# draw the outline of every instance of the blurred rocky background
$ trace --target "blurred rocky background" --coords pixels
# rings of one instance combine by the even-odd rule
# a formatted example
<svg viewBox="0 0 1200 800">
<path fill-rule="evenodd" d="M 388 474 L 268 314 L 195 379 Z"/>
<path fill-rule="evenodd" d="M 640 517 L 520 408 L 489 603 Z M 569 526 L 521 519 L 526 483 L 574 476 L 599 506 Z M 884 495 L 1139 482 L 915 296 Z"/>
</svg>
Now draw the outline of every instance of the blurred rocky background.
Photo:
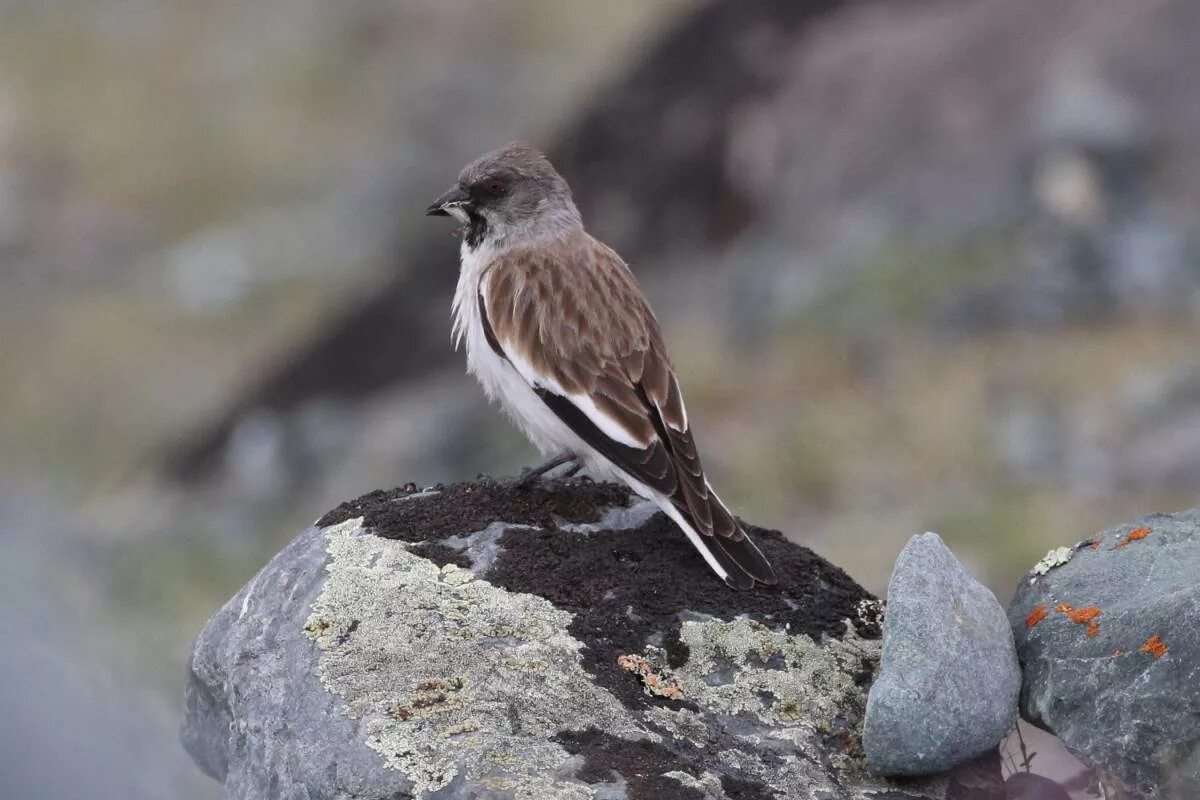
<svg viewBox="0 0 1200 800">
<path fill-rule="evenodd" d="M 813 548 L 880 593 L 899 549 L 912 533 L 934 529 L 1006 603 L 1021 573 L 1048 549 L 1141 514 L 1196 506 L 1200 462 L 1200 5 L 1188 0 L 802 0 L 625 0 L 589 3 L 347 0 L 52 0 L 0 0 L 0 599 L 6 646 L 0 649 L 0 795 L 72 798 L 90 775 L 90 797 L 214 797 L 219 789 L 190 766 L 175 739 L 184 658 L 203 621 L 299 529 L 341 501 L 379 487 L 515 472 L 535 456 L 483 401 L 449 344 L 448 310 L 458 242 L 420 212 L 473 155 L 517 136 L 547 148 L 572 183 L 591 229 L 626 254 L 660 312 L 715 484 L 740 514 Z"/>
</svg>

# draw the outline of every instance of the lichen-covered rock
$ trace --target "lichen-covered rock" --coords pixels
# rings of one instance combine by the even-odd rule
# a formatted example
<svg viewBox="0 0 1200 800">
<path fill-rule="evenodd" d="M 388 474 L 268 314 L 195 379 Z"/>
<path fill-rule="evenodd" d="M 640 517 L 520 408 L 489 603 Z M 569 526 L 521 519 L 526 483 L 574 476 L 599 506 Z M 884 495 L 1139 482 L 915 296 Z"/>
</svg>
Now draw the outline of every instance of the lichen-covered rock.
<svg viewBox="0 0 1200 800">
<path fill-rule="evenodd" d="M 864 746 L 868 762 L 878 773 L 892 775 L 919 775 L 939 773 L 994 750 L 1015 722 L 1021 678 L 1012 638 L 1004 611 L 992 593 L 969 574 L 936 534 L 928 533 L 912 537 L 898 558 L 889 582 L 880 674 L 870 690 L 865 719 Z"/>
<path fill-rule="evenodd" d="M 879 657 L 878 603 L 837 568 L 771 532 L 752 530 L 782 577 L 777 589 L 735 594 L 713 578 L 678 531 L 646 504 L 633 503 L 623 489 L 580 481 L 513 489 L 484 481 L 420 491 L 376 492 L 332 512 L 291 543 L 208 623 L 192 655 L 182 740 L 196 762 L 224 784 L 228 798 L 684 798 L 901 800 L 945 797 L 945 780 L 895 785 L 868 774 L 858 740 L 867 690 Z"/>
<path fill-rule="evenodd" d="M 1152 515 L 1102 533 L 1071 548 L 1068 558 L 1054 558 L 1055 565 L 1024 577 L 1008 612 L 1024 673 L 1020 710 L 1025 718 L 1057 734 L 1076 755 L 1102 773 L 1112 786 L 1149 798 L 1192 800 L 1200 796 L 1200 509 L 1173 515 Z"/>
</svg>

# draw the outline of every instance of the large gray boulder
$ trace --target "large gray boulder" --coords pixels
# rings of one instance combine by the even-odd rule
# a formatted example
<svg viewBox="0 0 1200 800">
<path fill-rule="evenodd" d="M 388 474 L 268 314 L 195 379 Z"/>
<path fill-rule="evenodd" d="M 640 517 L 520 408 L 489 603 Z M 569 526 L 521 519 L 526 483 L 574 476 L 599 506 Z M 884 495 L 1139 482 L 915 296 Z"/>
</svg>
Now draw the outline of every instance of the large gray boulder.
<svg viewBox="0 0 1200 800">
<path fill-rule="evenodd" d="M 869 693 L 863 742 L 868 761 L 874 771 L 890 775 L 922 775 L 942 772 L 995 750 L 1015 722 L 1021 675 L 1005 612 L 991 592 L 971 576 L 935 533 L 914 536 L 898 556 L 888 587 L 881 670 Z"/>
<path fill-rule="evenodd" d="M 1020 584 L 1008 613 L 1024 672 L 1020 711 L 1025 718 L 1057 734 L 1076 755 L 1102 773 L 1111 786 L 1139 797 L 1190 800 L 1200 797 L 1200 509 L 1172 515 L 1156 514 L 1110 530 L 1074 546 L 1051 552 Z"/>
<path fill-rule="evenodd" d="M 761 798 L 910 800 L 945 797 L 945 779 L 894 784 L 868 774 L 859 739 L 866 692 L 879 658 L 879 604 L 840 570 L 774 532 L 752 531 L 782 577 L 779 588 L 736 594 L 717 581 L 666 518 L 618 488 L 581 481 L 514 489 L 484 481 L 419 491 L 377 492 L 338 508 L 294 540 L 208 622 L 191 656 L 182 739 L 199 766 L 225 784 L 226 798 Z"/>
</svg>

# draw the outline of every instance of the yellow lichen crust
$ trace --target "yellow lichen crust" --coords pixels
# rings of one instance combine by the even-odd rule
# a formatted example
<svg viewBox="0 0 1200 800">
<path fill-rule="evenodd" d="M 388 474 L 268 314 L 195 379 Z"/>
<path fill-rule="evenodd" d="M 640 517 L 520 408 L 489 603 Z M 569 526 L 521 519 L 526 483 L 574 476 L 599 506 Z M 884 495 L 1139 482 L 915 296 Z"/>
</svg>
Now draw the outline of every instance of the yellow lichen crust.
<svg viewBox="0 0 1200 800">
<path fill-rule="evenodd" d="M 408 551 L 406 544 L 363 534 L 359 519 L 325 530 L 330 558 L 322 591 L 304 628 L 320 650 L 318 675 L 325 688 L 343 699 L 350 716 L 362 719 L 368 743 L 390 766 L 408 776 L 417 795 L 447 786 L 458 774 L 518 798 L 591 798 L 594 788 L 560 774 L 570 755 L 551 739 L 562 728 L 563 708 L 576 708 L 578 727 L 594 726 L 631 740 L 649 736 L 611 694 L 595 685 L 578 664 L 579 643 L 565 632 L 571 616 L 538 597 L 504 591 L 456 567 L 442 568 Z"/>
</svg>

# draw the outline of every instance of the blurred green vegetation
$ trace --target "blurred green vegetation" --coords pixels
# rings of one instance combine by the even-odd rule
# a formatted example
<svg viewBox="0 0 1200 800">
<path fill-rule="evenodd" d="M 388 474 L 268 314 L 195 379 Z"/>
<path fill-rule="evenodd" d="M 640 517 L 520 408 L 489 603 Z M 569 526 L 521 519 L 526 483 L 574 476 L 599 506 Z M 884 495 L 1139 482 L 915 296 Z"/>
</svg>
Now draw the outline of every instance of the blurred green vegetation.
<svg viewBox="0 0 1200 800">
<path fill-rule="evenodd" d="M 1051 547 L 1072 543 L 1121 520 L 1151 511 L 1187 508 L 1195 495 L 1181 487 L 1148 490 L 1138 485 L 1099 492 L 1060 474 L 1024 477 L 999 464 L 996 449 L 996 394 L 1001 392 L 1046 399 L 1067 414 L 1120 416 L 1112 407 L 1149 374 L 1170 374 L 1192 359 L 1200 325 L 1187 321 L 1128 318 L 1048 332 L 1009 331 L 944 343 L 918 327 L 894 329 L 884 341 L 871 340 L 866 357 L 851 339 L 803 325 L 764 343 L 751 354 L 734 351 L 693 323 L 671 339 L 688 343 L 676 353 L 716 483 L 751 520 L 782 520 L 787 533 L 842 565 L 876 591 L 882 591 L 895 554 L 911 534 L 929 529 L 940 533 L 1004 599 L 1020 576 Z M 839 303 L 854 305 L 860 298 L 839 288 Z M 904 303 L 934 303 L 911 292 Z M 946 287 L 934 280 L 930 292 L 941 296 Z M 901 270 L 904 260 L 881 271 Z"/>
<path fill-rule="evenodd" d="M 805 335 L 858 338 L 876 331 L 926 329 L 932 316 L 943 309 L 943 305 L 986 277 L 1003 275 L 1014 263 L 1014 245 L 1010 231 L 973 232 L 959 240 L 939 244 L 901 239 L 893 239 L 877 244 L 862 262 L 851 269 L 847 278 L 815 300 L 797 308 L 783 324 L 783 330 Z"/>
</svg>

